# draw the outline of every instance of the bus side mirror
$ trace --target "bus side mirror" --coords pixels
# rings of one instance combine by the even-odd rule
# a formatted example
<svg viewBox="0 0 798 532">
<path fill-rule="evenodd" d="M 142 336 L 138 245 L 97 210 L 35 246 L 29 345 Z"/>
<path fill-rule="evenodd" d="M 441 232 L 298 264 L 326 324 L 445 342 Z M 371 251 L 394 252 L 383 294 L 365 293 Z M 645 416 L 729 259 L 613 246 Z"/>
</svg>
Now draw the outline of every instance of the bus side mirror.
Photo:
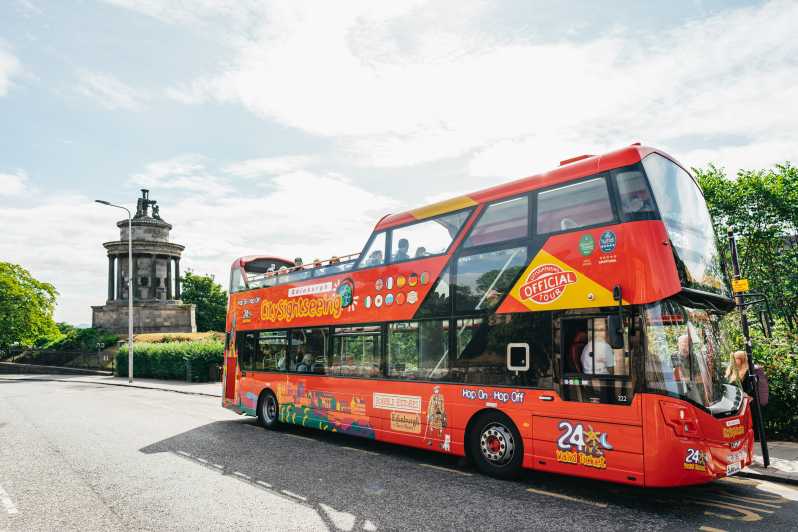
<svg viewBox="0 0 798 532">
<path fill-rule="evenodd" d="M 529 353 L 529 343 L 507 343 L 507 369 L 511 371 L 528 371 L 530 366 Z"/>
<path fill-rule="evenodd" d="M 620 349 L 624 348 L 623 325 L 622 318 L 618 315 L 610 315 L 608 318 L 608 343 L 612 349 Z"/>
</svg>

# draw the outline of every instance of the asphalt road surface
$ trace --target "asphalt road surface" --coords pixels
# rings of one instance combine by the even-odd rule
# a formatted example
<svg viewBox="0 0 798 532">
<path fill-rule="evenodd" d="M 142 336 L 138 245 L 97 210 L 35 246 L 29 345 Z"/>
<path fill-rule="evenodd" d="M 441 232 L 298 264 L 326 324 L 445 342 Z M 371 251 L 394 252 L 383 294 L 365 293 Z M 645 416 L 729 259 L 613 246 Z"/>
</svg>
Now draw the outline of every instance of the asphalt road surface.
<svg viewBox="0 0 798 532">
<path fill-rule="evenodd" d="M 217 399 L 165 392 L 88 384 L 0 380 L 0 530 L 237 530 L 504 530 L 527 529 L 566 530 L 795 530 L 798 525 L 798 488 L 735 477 L 700 487 L 660 490 L 649 490 L 533 472 L 514 482 L 489 479 L 452 457 L 293 427 L 269 432 L 257 426 L 252 418 L 240 417 L 221 408 Z"/>
</svg>

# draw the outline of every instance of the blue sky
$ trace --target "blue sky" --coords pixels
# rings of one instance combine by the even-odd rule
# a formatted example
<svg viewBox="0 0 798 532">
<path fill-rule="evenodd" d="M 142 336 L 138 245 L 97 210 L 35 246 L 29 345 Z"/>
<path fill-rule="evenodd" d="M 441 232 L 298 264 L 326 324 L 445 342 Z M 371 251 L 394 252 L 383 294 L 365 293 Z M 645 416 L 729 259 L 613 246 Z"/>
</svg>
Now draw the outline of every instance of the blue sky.
<svg viewBox="0 0 798 532">
<path fill-rule="evenodd" d="M 173 239 L 187 246 L 183 266 L 225 280 L 227 267 L 235 256 L 258 252 L 313 258 L 358 251 L 379 216 L 551 168 L 567 156 L 605 151 L 638 141 L 664 148 L 688 165 L 701 167 L 711 161 L 734 171 L 798 159 L 794 131 L 798 94 L 798 52 L 793 25 L 798 18 L 798 3 L 786 2 L 693 1 L 645 4 L 641 2 L 414 1 L 400 2 L 270 2 L 255 0 L 146 0 L 70 1 L 8 0 L 0 4 L 0 260 L 22 263 L 40 278 L 55 283 L 61 294 L 56 318 L 76 323 L 90 322 L 90 305 L 104 302 L 106 262 L 101 242 L 116 239 L 116 212 L 91 203 L 97 197 L 134 206 L 138 188 L 150 187 L 164 218 L 174 224 Z"/>
</svg>

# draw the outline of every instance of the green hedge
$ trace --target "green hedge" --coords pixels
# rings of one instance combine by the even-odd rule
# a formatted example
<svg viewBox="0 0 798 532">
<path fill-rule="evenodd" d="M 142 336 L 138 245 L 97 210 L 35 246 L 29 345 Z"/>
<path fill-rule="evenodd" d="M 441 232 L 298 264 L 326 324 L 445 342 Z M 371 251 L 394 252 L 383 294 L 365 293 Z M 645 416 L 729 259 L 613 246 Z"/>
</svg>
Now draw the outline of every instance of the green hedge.
<svg viewBox="0 0 798 532">
<path fill-rule="evenodd" d="M 769 402 L 764 413 L 766 431 L 769 438 L 794 440 L 798 439 L 798 335 L 782 326 L 777 326 L 771 338 L 766 338 L 754 329 L 753 342 L 755 364 L 762 366 L 769 382 Z"/>
<path fill-rule="evenodd" d="M 195 382 L 210 382 L 210 366 L 221 366 L 223 362 L 223 352 L 224 346 L 223 342 L 207 341 L 201 342 L 141 343 L 134 343 L 134 377 L 181 380 L 186 380 L 187 374 L 187 363 L 190 362 L 191 370 L 191 380 Z M 128 348 L 125 344 L 119 350 L 116 357 L 116 375 L 121 376 L 127 376 L 128 364 Z"/>
</svg>

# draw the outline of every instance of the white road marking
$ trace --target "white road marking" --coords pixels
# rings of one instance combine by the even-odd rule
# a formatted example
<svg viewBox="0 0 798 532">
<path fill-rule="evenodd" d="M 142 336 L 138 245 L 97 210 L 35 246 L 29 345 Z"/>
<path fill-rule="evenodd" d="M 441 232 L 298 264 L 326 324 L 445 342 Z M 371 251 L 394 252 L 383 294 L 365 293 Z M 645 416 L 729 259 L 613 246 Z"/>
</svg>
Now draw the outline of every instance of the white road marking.
<svg viewBox="0 0 798 532">
<path fill-rule="evenodd" d="M 430 464 L 421 463 L 420 466 L 434 469 L 447 472 L 453 473 L 464 476 L 474 476 L 470 473 L 458 470 Z"/>
<path fill-rule="evenodd" d="M 9 515 L 13 515 L 18 514 L 18 510 L 16 506 L 8 494 L 0 484 L 0 502 L 6 511 Z"/>
<path fill-rule="evenodd" d="M 280 490 L 281 492 L 282 493 L 289 496 L 300 500 L 304 502 L 307 501 L 307 498 L 289 491 L 287 490 Z"/>
<path fill-rule="evenodd" d="M 236 471 L 233 474 L 240 477 L 250 480 L 251 478 L 251 477 L 243 473 Z"/>
<path fill-rule="evenodd" d="M 293 434 L 284 433 L 284 435 L 290 437 L 295 438 L 312 441 L 317 441 L 314 439 L 309 437 Z"/>
<path fill-rule="evenodd" d="M 267 488 L 272 488 L 272 485 L 263 481 L 258 480 L 256 483 Z"/>
<path fill-rule="evenodd" d="M 201 463 L 206 464 L 209 462 L 207 460 L 198 457 L 195 459 Z"/>
<path fill-rule="evenodd" d="M 553 492 L 531 488 L 528 488 L 527 491 L 533 493 L 557 498 L 581 503 L 594 506 L 601 508 L 606 508 L 609 506 L 605 503 L 597 502 Z"/>
<path fill-rule="evenodd" d="M 189 453 L 182 451 L 178 450 L 177 453 L 187 457 L 190 457 L 193 456 Z"/>
<path fill-rule="evenodd" d="M 341 448 L 349 450 L 361 452 L 372 455 L 379 455 L 380 453 L 363 449 L 361 449 L 353 447 L 346 446 L 342 446 Z"/>
<path fill-rule="evenodd" d="M 218 469 L 223 469 L 223 466 L 219 464 L 210 464 L 214 467 Z"/>
</svg>

